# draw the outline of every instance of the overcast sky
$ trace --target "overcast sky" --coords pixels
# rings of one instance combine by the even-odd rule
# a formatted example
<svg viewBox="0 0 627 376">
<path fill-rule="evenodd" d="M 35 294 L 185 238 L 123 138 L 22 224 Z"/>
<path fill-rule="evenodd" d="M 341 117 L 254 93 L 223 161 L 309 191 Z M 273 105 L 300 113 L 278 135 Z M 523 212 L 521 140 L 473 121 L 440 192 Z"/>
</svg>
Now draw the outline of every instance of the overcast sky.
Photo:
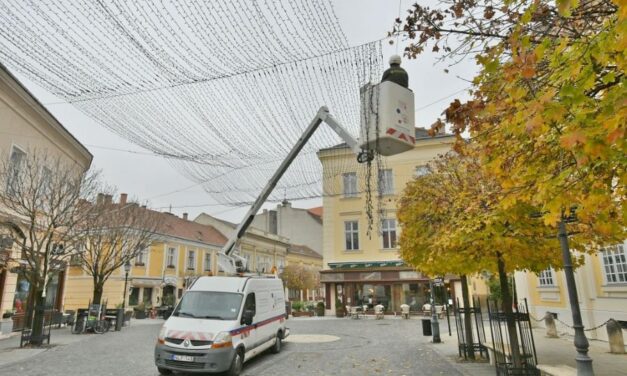
<svg viewBox="0 0 627 376">
<path fill-rule="evenodd" d="M 178 216 L 187 211 L 192 219 L 202 212 L 239 223 L 247 209 L 222 206 L 216 202 L 198 186 L 174 170 L 166 160 L 130 143 L 117 135 L 102 127 L 69 104 L 50 104 L 48 108 L 74 136 L 86 146 L 94 156 L 93 166 L 101 171 L 107 183 L 116 186 L 119 193 L 125 192 L 142 202 L 147 201 L 151 207 L 164 211 L 170 210 Z M 408 61 L 404 59 L 403 64 L 410 76 L 410 88 L 415 92 L 416 121 L 418 126 L 429 126 L 451 99 L 466 95 L 459 92 L 469 86 L 467 81 L 472 78 L 476 66 L 471 61 L 450 67 L 445 63 L 437 63 L 435 55 L 426 53 L 417 60 Z M 335 9 L 350 45 L 357 45 L 382 38 L 391 30 L 394 20 L 398 16 L 399 2 L 392 0 L 334 0 Z M 58 98 L 45 91 L 23 77 L 18 76 L 43 104 L 59 102 Z M 293 202 L 293 206 L 306 208 L 322 205 L 321 199 Z M 384 50 L 384 59 L 387 65 L 388 57 L 397 52 L 397 45 L 391 46 L 385 43 Z M 416 1 L 401 1 L 401 15 Z M 449 69 L 450 73 L 444 73 L 444 69 Z M 265 207 L 272 207 L 276 204 L 269 204 Z M 402 43 L 398 50 L 402 53 Z"/>
</svg>

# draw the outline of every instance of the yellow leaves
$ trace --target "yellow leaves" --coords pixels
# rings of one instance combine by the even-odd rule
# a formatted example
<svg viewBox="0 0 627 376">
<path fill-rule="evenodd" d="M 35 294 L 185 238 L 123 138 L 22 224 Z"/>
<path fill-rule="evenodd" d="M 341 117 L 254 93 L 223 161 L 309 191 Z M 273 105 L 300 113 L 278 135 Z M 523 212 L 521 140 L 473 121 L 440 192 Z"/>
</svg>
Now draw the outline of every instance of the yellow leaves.
<svg viewBox="0 0 627 376">
<path fill-rule="evenodd" d="M 558 9 L 561 15 L 566 17 L 570 16 L 571 12 L 572 9 L 578 6 L 579 3 L 578 0 L 556 0 L 556 3 L 558 7 Z"/>
<path fill-rule="evenodd" d="M 619 128 L 618 128 L 610 132 L 607 136 L 607 140 L 609 143 L 613 143 L 617 142 L 617 141 L 625 138 L 625 129 Z"/>
<path fill-rule="evenodd" d="M 543 123 L 543 119 L 539 116 L 532 116 L 526 124 L 525 129 L 528 133 L 533 134 L 536 129 L 541 127 Z"/>
<path fill-rule="evenodd" d="M 575 146 L 582 145 L 586 142 L 586 136 L 580 131 L 573 131 L 573 132 L 566 134 L 561 137 L 561 145 L 567 149 L 573 149 Z"/>
</svg>

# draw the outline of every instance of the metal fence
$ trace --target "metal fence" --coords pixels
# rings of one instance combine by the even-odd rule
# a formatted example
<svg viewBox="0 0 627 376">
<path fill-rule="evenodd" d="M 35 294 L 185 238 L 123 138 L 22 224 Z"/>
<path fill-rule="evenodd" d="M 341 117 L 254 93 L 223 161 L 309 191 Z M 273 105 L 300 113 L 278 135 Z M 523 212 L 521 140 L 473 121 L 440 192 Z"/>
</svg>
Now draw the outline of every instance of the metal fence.
<svg viewBox="0 0 627 376">
<path fill-rule="evenodd" d="M 494 358 L 494 363 L 496 367 L 497 375 L 526 376 L 541 376 L 540 370 L 537 367 L 537 358 L 528 308 L 526 299 L 520 304 L 513 304 L 512 313 L 507 313 L 500 309 L 501 305 L 497 300 L 488 300 L 488 315 L 490 323 L 490 329 L 492 340 L 490 346 L 493 350 Z"/>
<path fill-rule="evenodd" d="M 485 345 L 486 341 L 481 308 L 480 303 L 478 298 L 473 298 L 473 307 L 462 307 L 458 298 L 454 305 L 454 313 L 455 317 L 458 342 L 458 348 L 459 356 L 466 359 L 471 358 L 475 358 L 476 354 L 484 358 L 488 358 L 488 352 Z M 470 318 L 470 334 L 467 330 L 465 322 L 468 317 Z"/>
</svg>

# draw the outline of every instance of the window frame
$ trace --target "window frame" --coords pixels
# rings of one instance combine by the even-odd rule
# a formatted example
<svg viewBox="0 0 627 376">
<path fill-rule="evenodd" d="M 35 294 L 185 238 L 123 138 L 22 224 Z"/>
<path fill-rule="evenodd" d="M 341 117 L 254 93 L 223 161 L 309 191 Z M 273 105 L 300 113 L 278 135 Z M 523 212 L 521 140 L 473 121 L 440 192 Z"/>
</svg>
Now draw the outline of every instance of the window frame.
<svg viewBox="0 0 627 376">
<path fill-rule="evenodd" d="M 389 195 L 394 195 L 394 174 L 392 169 L 381 169 L 378 174 L 378 188 L 380 196 Z"/>
<path fill-rule="evenodd" d="M 190 250 L 187 250 L 186 265 L 186 270 L 196 270 L 196 254 L 195 250 Z M 192 265 L 190 268 L 190 264 Z"/>
<path fill-rule="evenodd" d="M 174 247 L 168 247 L 166 254 L 166 267 L 169 268 L 175 268 L 176 264 L 176 248 Z M 170 251 L 172 251 L 171 255 Z"/>
<path fill-rule="evenodd" d="M 135 256 L 134 266 L 145 266 L 147 262 L 147 250 L 146 248 L 142 248 Z"/>
<path fill-rule="evenodd" d="M 204 255 L 203 266 L 203 270 L 206 271 L 211 271 L 212 261 L 212 252 L 210 251 L 206 251 Z M 208 264 L 207 262 L 208 260 Z"/>
<path fill-rule="evenodd" d="M 604 280 L 607 285 L 627 284 L 627 252 L 624 243 L 619 243 L 606 247 L 601 250 L 601 264 L 602 262 L 601 270 L 603 274 Z"/>
<path fill-rule="evenodd" d="M 16 145 L 12 145 L 10 154 L 9 155 L 9 169 L 7 179 L 5 183 L 5 190 L 9 196 L 13 196 L 19 193 L 15 189 L 13 185 L 15 182 L 15 180 L 19 178 L 19 174 L 21 167 L 28 155 L 25 150 Z M 17 152 L 21 154 L 21 159 L 17 162 L 17 166 L 14 165 L 13 157 Z"/>
<path fill-rule="evenodd" d="M 359 251 L 359 220 L 352 220 L 350 221 L 344 221 L 344 227 L 345 251 Z M 350 229 L 348 227 L 350 223 Z"/>
<path fill-rule="evenodd" d="M 357 181 L 357 172 L 350 172 L 342 174 L 343 190 L 343 198 L 354 198 L 359 196 L 358 186 Z"/>
<path fill-rule="evenodd" d="M 396 218 L 386 218 L 382 220 L 381 227 L 381 231 L 382 245 L 383 249 L 397 249 L 398 239 L 397 233 Z M 387 239 L 390 244 L 386 245 L 386 236 L 384 235 L 388 232 Z M 393 222 L 393 228 L 388 225 Z"/>
<path fill-rule="evenodd" d="M 554 271 L 552 267 L 547 268 L 541 271 L 537 274 L 538 282 L 538 286 L 541 287 L 554 287 L 556 286 L 555 275 Z"/>
</svg>

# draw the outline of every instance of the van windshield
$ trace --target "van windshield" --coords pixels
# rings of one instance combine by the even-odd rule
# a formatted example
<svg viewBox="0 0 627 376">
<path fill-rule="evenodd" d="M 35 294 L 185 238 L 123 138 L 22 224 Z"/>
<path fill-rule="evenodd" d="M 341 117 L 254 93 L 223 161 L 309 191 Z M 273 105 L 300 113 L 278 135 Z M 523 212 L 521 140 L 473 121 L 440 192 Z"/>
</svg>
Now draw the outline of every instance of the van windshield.
<svg viewBox="0 0 627 376">
<path fill-rule="evenodd" d="M 233 320 L 237 319 L 243 295 L 235 293 L 203 291 L 188 291 L 183 296 L 180 302 L 172 314 L 174 316 L 197 318 L 228 320 Z"/>
</svg>

